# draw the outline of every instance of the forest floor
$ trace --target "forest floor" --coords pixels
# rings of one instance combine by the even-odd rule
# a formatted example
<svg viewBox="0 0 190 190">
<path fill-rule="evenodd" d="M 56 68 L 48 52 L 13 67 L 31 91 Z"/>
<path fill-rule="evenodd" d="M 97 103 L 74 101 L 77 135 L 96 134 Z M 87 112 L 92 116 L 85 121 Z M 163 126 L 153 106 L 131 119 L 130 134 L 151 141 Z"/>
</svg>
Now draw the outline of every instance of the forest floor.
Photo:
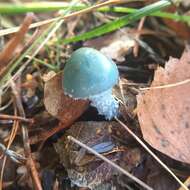
<svg viewBox="0 0 190 190">
<path fill-rule="evenodd" d="M 110 0 L 106 1 L 80 0 L 52 2 L 43 2 L 24 0 L 11 0 L 0 3 L 0 152 L 0 189 L 17 190 L 31 189 L 43 190 L 139 190 L 143 189 L 168 190 L 190 190 L 190 100 L 189 96 L 190 88 L 190 47 L 188 43 L 190 38 L 190 2 L 186 1 L 152 0 Z M 75 98 L 68 96 L 63 84 L 66 79 L 66 71 L 65 67 L 75 51 L 82 47 L 88 47 L 98 50 L 98 54 L 106 56 L 111 64 L 116 64 L 119 75 L 117 82 L 110 91 L 112 95 L 98 98 L 104 111 L 100 113 L 91 100 L 94 92 L 85 98 Z M 82 93 L 83 88 L 82 83 L 90 84 L 100 91 L 115 76 L 107 74 L 109 68 L 98 69 L 103 67 L 100 59 L 94 55 L 94 59 L 88 63 L 97 63 L 97 67 L 84 72 L 88 72 L 86 76 L 82 75 L 84 66 L 80 66 L 79 70 L 71 70 L 73 74 L 68 83 Z M 106 102 L 111 97 L 118 105 L 118 113 L 106 118 L 107 113 L 112 113 L 112 107 L 108 108 Z M 82 54 L 75 63 L 77 64 L 89 58 L 83 59 Z M 101 83 L 97 83 L 98 76 L 105 76 Z M 81 75 L 76 84 L 71 81 Z"/>
</svg>

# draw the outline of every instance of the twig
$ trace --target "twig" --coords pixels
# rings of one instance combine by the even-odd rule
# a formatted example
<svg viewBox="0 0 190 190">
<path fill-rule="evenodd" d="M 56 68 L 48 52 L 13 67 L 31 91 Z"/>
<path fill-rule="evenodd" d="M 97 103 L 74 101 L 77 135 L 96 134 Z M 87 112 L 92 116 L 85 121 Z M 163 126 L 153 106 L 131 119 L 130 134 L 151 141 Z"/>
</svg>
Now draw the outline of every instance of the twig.
<svg viewBox="0 0 190 190">
<path fill-rule="evenodd" d="M 19 122 L 15 120 L 13 124 L 13 126 L 10 134 L 8 143 L 6 149 L 7 150 L 9 150 L 10 147 L 13 142 L 14 139 L 17 133 L 19 125 Z M 3 159 L 2 168 L 1 167 L 0 182 L 0 189 L 2 190 L 3 188 L 3 178 L 5 166 L 6 166 L 7 156 L 5 155 Z M 15 107 L 14 108 L 15 111 L 14 112 L 16 116 L 17 112 L 17 111 Z"/>
<path fill-rule="evenodd" d="M 4 110 L 9 107 L 12 103 L 12 99 L 11 99 L 3 106 L 1 106 L 1 97 L 0 99 L 0 112 Z M 2 95 L 1 89 L 0 88 L 0 98 Z"/>
<path fill-rule="evenodd" d="M 165 164 L 151 151 L 145 143 L 143 143 L 143 142 L 138 136 L 134 134 L 132 130 L 128 128 L 126 124 L 125 124 L 116 117 L 115 116 L 116 121 L 127 130 L 129 134 L 133 136 L 140 145 L 155 159 L 167 172 L 168 170 L 168 172 L 181 186 L 182 187 L 184 188 L 182 189 L 189 190 L 187 186 L 171 171 L 166 164 Z"/>
<path fill-rule="evenodd" d="M 87 146 L 73 137 L 71 136 L 66 137 L 73 142 L 79 145 L 83 148 L 95 155 L 101 159 L 106 162 L 119 171 L 128 177 L 133 180 L 137 183 L 144 188 L 148 190 L 154 190 L 142 181 L 131 174 L 127 171 L 122 168 L 110 160 L 108 159 L 104 156 L 100 154 L 91 148 Z"/>
<path fill-rule="evenodd" d="M 146 17 L 142 17 L 144 18 L 141 18 L 137 29 L 137 33 L 135 37 L 135 39 L 137 39 L 135 42 L 135 47 L 134 45 L 133 51 L 134 57 L 137 57 L 138 56 L 139 48 L 139 43 L 138 42 L 141 35 L 140 31 L 142 30 Z"/>
<path fill-rule="evenodd" d="M 184 184 L 189 187 L 190 183 L 190 176 L 185 180 Z M 183 187 L 181 187 L 177 190 L 183 190 Z"/>
<path fill-rule="evenodd" d="M 8 119 L 12 120 L 19 121 L 32 124 L 34 123 L 34 120 L 33 119 L 25 118 L 19 116 L 9 115 L 4 114 L 0 114 L 0 119 L 5 120 L 10 120 Z"/>
<path fill-rule="evenodd" d="M 36 168 L 35 163 L 32 157 L 31 150 L 30 146 L 28 133 L 27 126 L 22 124 L 21 126 L 22 132 L 23 142 L 24 146 L 25 154 L 27 160 L 26 165 L 27 165 L 28 171 L 30 171 L 35 187 L 36 190 L 42 190 L 42 188 L 38 173 Z M 15 98 L 18 111 L 21 116 L 21 117 L 25 118 L 25 114 L 21 100 L 20 96 L 19 91 L 16 86 L 14 82 L 11 79 L 11 85 Z"/>
<path fill-rule="evenodd" d="M 182 85 L 186 85 L 184 84 L 190 83 L 190 79 L 188 79 L 178 82 L 170 84 L 163 85 L 161 86 L 157 86 L 149 87 L 141 88 L 139 89 L 143 91 L 147 90 L 160 89 L 169 88 L 176 87 Z"/>
</svg>

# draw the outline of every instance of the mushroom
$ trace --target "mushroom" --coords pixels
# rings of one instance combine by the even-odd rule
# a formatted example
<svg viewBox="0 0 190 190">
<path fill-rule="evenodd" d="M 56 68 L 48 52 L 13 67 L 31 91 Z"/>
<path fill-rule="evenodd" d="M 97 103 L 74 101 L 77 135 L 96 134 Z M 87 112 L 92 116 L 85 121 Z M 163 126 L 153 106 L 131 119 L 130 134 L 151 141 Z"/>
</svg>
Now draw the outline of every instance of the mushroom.
<svg viewBox="0 0 190 190">
<path fill-rule="evenodd" d="M 63 84 L 64 93 L 75 99 L 86 99 L 90 100 L 92 106 L 96 107 L 100 115 L 104 115 L 107 119 L 111 119 L 117 115 L 119 106 L 118 101 L 114 98 L 112 94 L 112 90 L 113 86 L 117 84 L 119 77 L 119 73 L 116 64 L 111 60 L 110 60 L 98 51 L 92 48 L 83 47 L 73 52 L 71 56 L 67 62 L 64 69 L 63 73 L 62 86 Z"/>
</svg>

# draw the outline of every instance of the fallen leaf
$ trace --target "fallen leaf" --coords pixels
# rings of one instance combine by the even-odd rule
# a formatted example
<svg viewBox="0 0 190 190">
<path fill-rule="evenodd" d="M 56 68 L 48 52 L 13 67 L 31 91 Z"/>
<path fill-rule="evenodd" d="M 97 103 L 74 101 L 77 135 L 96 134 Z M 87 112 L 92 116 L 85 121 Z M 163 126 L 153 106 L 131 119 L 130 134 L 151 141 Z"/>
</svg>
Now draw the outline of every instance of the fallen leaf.
<svg viewBox="0 0 190 190">
<path fill-rule="evenodd" d="M 35 144 L 39 142 L 40 141 L 44 141 L 51 136 L 64 128 L 65 128 L 71 125 L 77 118 L 81 116 L 88 107 L 89 105 L 89 101 L 87 100 L 75 100 L 64 94 L 64 92 L 62 88 L 62 82 L 61 84 L 62 78 L 62 73 L 59 73 L 55 75 L 52 73 L 45 79 L 49 78 L 49 80 L 45 82 L 44 91 L 44 104 L 46 109 L 49 113 L 50 114 L 60 120 L 59 124 L 57 126 L 50 129 L 46 129 L 46 130 L 34 135 L 30 138 L 30 144 Z M 52 76 L 52 78 L 49 77 Z"/>
<path fill-rule="evenodd" d="M 130 49 L 135 46 L 135 41 L 134 39 L 130 39 L 127 35 L 123 35 L 125 36 L 122 36 L 118 39 L 117 39 L 114 41 L 109 45 L 100 49 L 101 52 L 108 57 L 110 57 L 110 58 L 115 60 L 119 62 L 121 62 L 125 61 L 125 57 L 129 50 Z"/>
<path fill-rule="evenodd" d="M 190 100 L 189 96 L 190 88 L 190 83 L 184 83 L 180 85 L 173 85 L 172 87 L 156 88 L 151 88 L 153 87 L 172 84 L 184 81 L 190 78 L 190 49 L 187 48 L 180 59 L 170 58 L 170 60 L 166 63 L 165 68 L 160 67 L 156 70 L 154 79 L 149 90 L 144 93 L 139 94 L 137 97 L 137 103 L 138 101 L 137 109 L 138 117 L 143 135 L 144 139 L 152 146 L 156 149 L 169 156 L 170 157 L 183 162 L 190 163 L 190 147 L 189 149 L 190 140 L 189 136 L 190 132 Z"/>
<path fill-rule="evenodd" d="M 121 62 L 125 61 L 125 57 L 130 49 L 135 46 L 135 39 L 134 41 L 135 36 L 134 33 L 130 33 L 130 29 L 129 28 L 125 28 L 118 31 L 108 35 L 91 40 L 88 41 L 83 44 L 86 46 L 95 47 L 95 48 L 100 50 L 104 55 L 119 62 Z"/>
<path fill-rule="evenodd" d="M 47 111 L 52 115 L 57 118 L 66 125 L 66 124 L 70 124 L 74 121 L 88 108 L 89 102 L 86 100 L 75 100 L 64 94 L 64 93 L 61 82 L 62 80 L 62 73 L 59 73 L 45 83 L 44 92 L 44 103 Z"/>
<path fill-rule="evenodd" d="M 86 122 L 77 122 L 72 125 L 69 130 L 66 131 L 63 136 L 54 146 L 60 158 L 60 162 L 68 172 L 68 176 L 74 184 L 80 187 L 87 187 L 92 190 L 99 189 L 105 190 L 116 189 L 122 190 L 126 189 L 125 185 L 127 186 L 129 182 L 127 178 L 121 173 L 116 170 L 107 163 L 100 160 L 100 159 L 81 148 L 76 144 L 69 141 L 67 137 L 69 135 L 73 136 L 88 146 L 89 146 L 100 153 L 102 153 L 109 159 L 122 167 L 127 171 L 132 172 L 138 165 L 142 163 L 143 159 L 143 154 L 141 150 L 132 143 L 128 134 L 123 128 L 121 128 L 117 122 L 95 122 L 90 121 Z M 105 148 L 101 145 L 107 142 L 111 142 L 113 145 L 110 150 L 105 151 Z"/>
</svg>

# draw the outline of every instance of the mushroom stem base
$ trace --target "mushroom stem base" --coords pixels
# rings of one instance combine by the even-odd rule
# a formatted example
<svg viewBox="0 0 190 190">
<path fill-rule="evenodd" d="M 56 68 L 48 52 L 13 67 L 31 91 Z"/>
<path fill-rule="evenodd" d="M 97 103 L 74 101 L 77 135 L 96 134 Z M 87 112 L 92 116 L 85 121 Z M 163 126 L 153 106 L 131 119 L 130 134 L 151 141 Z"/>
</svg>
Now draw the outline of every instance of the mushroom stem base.
<svg viewBox="0 0 190 190">
<path fill-rule="evenodd" d="M 91 105 L 97 108 L 98 112 L 100 115 L 104 115 L 106 118 L 106 119 L 110 120 L 118 114 L 118 110 L 119 106 L 118 101 L 116 101 L 112 94 L 112 90 L 110 88 L 109 90 L 97 95 L 93 96 L 92 95 L 89 99 L 91 100 Z"/>
</svg>

